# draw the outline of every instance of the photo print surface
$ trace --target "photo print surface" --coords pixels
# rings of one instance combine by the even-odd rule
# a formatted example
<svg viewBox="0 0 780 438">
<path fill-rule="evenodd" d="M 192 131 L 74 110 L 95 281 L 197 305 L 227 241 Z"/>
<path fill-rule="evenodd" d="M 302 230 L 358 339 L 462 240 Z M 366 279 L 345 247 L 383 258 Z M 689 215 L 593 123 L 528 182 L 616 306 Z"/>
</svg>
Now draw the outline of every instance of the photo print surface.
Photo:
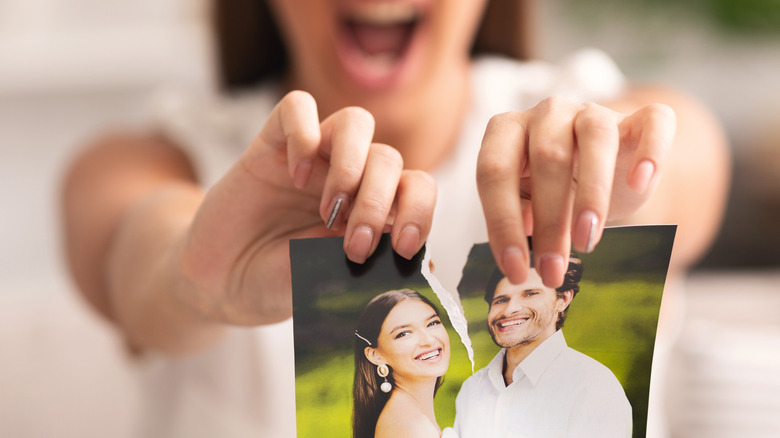
<svg viewBox="0 0 780 438">
<path fill-rule="evenodd" d="M 384 380 L 394 387 L 396 374 L 402 389 L 408 376 L 429 376 L 445 371 L 433 398 L 436 425 L 448 436 L 469 437 L 468 425 L 481 424 L 470 420 L 485 417 L 485 413 L 468 406 L 490 402 L 458 403 L 460 411 L 456 413 L 456 400 L 464 382 L 491 362 L 500 350 L 488 327 L 492 306 L 484 299 L 496 266 L 487 244 L 473 245 L 458 288 L 459 305 L 443 304 L 435 292 L 443 293 L 430 278 L 424 248 L 413 260 L 405 260 L 392 252 L 388 236 L 384 236 L 374 256 L 361 266 L 348 261 L 343 253 L 341 238 L 298 239 L 290 242 L 293 290 L 293 311 L 296 373 L 296 408 L 298 437 L 353 437 L 353 427 L 375 427 L 377 413 L 385 412 L 385 417 L 404 419 L 418 412 L 400 400 L 377 410 L 355 408 L 354 398 L 364 399 L 366 392 L 381 396 Z M 645 435 L 651 364 L 660 304 L 675 232 L 674 225 L 608 228 L 596 250 L 590 254 L 572 254 L 583 263 L 577 291 L 569 303 L 562 331 L 566 346 L 604 366 L 617 381 L 630 407 L 632 430 L 627 436 L 641 437 Z M 359 325 L 370 331 L 365 319 L 373 321 L 375 327 L 395 323 L 393 338 L 374 333 L 360 334 Z M 468 322 L 468 345 L 473 347 L 473 358 L 450 322 L 465 318 Z M 369 306 L 372 300 L 385 302 L 384 309 Z M 354 410 L 368 420 L 353 422 Z M 382 377 L 382 363 L 388 364 L 389 377 Z M 501 424 L 487 424 L 493 431 L 505 430 Z M 507 295 L 505 286 L 498 285 L 499 294 Z M 448 351 L 444 352 L 442 337 L 447 337 Z M 541 424 L 552 431 L 555 425 Z"/>
</svg>

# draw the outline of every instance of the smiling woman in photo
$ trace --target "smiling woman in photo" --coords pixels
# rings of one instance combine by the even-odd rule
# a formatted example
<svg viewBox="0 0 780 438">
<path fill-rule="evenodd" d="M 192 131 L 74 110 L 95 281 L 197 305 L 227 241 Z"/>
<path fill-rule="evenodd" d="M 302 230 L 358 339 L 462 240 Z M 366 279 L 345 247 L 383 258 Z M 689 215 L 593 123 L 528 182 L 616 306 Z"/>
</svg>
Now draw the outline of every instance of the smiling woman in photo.
<svg viewBox="0 0 780 438">
<path fill-rule="evenodd" d="M 355 376 L 353 390 L 353 438 L 402 436 L 409 437 L 431 437 L 450 436 L 452 429 L 446 429 L 444 434 L 435 419 L 433 398 L 449 365 L 450 355 L 449 338 L 435 305 L 419 293 L 407 289 L 386 292 L 374 298 L 366 307 L 358 320 L 355 335 Z"/>
</svg>

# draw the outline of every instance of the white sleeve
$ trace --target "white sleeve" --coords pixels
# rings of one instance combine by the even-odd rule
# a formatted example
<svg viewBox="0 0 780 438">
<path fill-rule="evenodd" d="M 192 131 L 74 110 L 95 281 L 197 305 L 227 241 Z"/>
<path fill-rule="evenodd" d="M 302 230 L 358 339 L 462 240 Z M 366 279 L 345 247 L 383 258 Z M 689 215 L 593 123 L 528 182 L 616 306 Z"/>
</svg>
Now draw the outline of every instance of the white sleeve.
<svg viewBox="0 0 780 438">
<path fill-rule="evenodd" d="M 631 406 L 626 397 L 623 388 L 615 377 L 611 374 L 593 382 L 582 389 L 573 403 L 566 438 L 630 438 L 632 434 L 633 423 Z"/>
<path fill-rule="evenodd" d="M 213 185 L 233 164 L 261 129 L 276 103 L 277 90 L 272 83 L 255 90 L 250 90 L 240 95 L 230 96 L 217 93 L 169 88 L 157 91 L 149 101 L 147 110 L 149 122 L 153 127 L 182 149 L 192 162 L 202 184 L 207 187 Z"/>
</svg>

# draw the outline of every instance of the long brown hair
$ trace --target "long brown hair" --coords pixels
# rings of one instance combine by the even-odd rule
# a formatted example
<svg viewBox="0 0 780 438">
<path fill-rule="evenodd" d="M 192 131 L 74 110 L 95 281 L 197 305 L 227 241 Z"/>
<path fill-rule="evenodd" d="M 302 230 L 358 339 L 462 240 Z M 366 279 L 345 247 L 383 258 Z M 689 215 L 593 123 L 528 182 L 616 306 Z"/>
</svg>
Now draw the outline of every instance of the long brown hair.
<svg viewBox="0 0 780 438">
<path fill-rule="evenodd" d="M 212 4 L 217 53 L 219 79 L 223 89 L 232 90 L 255 84 L 266 78 L 281 74 L 287 67 L 287 51 L 272 13 L 265 0 L 214 0 Z M 534 10 L 535 0 L 489 0 L 473 44 L 472 53 L 492 53 L 520 59 L 533 58 Z"/>
<path fill-rule="evenodd" d="M 404 289 L 385 292 L 372 299 L 367 305 L 358 319 L 354 344 L 355 373 L 353 387 L 353 438 L 373 438 L 379 416 L 391 394 L 380 391 L 380 385 L 384 380 L 379 378 L 376 372 L 376 366 L 368 360 L 365 354 L 365 348 L 369 346 L 376 347 L 381 328 L 387 316 L 394 307 L 401 302 L 409 299 L 421 301 L 428 305 L 439 315 L 437 307 L 422 295 L 415 291 Z M 387 377 L 388 382 L 395 385 L 391 368 L 390 373 Z M 441 382 L 440 377 L 435 388 L 438 389 Z"/>
</svg>

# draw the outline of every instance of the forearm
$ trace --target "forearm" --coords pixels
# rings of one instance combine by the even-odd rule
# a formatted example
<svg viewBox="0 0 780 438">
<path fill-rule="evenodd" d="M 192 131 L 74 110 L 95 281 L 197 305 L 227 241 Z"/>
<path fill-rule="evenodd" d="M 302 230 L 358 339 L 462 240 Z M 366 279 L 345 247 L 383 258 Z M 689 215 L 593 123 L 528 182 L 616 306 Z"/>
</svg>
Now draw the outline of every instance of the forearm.
<svg viewBox="0 0 780 438">
<path fill-rule="evenodd" d="M 202 193 L 195 185 L 176 183 L 161 188 L 143 199 L 130 209 L 119 224 L 109 250 L 106 268 L 106 289 L 111 312 L 116 323 L 134 347 L 156 350 L 174 354 L 183 353 L 203 348 L 218 339 L 223 326 L 207 317 L 208 311 L 205 304 L 196 300 L 198 295 L 182 272 L 179 255 L 189 226 L 202 199 Z"/>
</svg>

